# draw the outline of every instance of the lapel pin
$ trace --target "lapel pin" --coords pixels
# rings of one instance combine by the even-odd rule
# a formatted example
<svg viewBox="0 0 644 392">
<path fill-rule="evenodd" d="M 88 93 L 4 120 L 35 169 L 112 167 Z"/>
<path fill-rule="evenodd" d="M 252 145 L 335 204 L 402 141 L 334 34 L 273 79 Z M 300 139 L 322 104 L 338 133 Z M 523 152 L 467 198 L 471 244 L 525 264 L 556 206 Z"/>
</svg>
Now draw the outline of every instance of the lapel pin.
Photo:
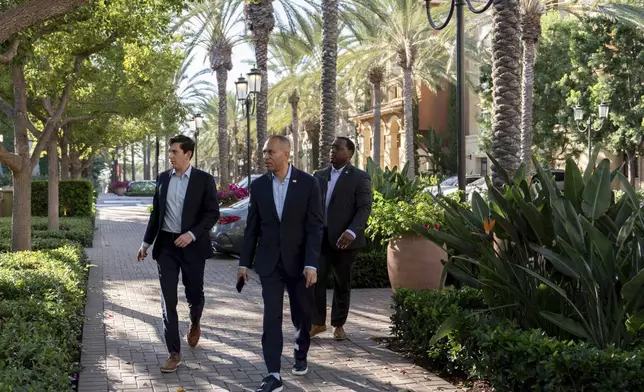
<svg viewBox="0 0 644 392">
<path fill-rule="evenodd" d="M 292 180 L 292 183 L 297 183 L 297 180 Z"/>
</svg>

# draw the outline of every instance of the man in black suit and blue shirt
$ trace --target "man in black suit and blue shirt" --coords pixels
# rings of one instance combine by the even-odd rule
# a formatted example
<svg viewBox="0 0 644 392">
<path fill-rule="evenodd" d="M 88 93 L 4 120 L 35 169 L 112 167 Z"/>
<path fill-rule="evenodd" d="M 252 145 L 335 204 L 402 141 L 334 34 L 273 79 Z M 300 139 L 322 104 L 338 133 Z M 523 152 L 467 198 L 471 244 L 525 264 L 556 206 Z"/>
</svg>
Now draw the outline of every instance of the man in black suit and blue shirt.
<svg viewBox="0 0 644 392">
<path fill-rule="evenodd" d="M 169 357 L 161 367 L 161 372 L 175 372 L 181 362 L 177 307 L 177 291 L 179 272 L 180 270 L 190 311 L 190 328 L 187 337 L 188 344 L 192 347 L 197 346 L 200 336 L 200 321 L 205 301 L 203 288 L 205 261 L 214 255 L 209 238 L 209 232 L 219 219 L 219 206 L 214 178 L 210 174 L 190 166 L 190 160 L 194 152 L 195 144 L 188 136 L 181 135 L 170 138 L 169 158 L 173 168 L 158 175 L 153 207 L 143 241 L 138 253 L 138 260 L 142 261 L 147 255 L 147 249 L 154 243 L 152 258 L 157 261 L 162 297 L 164 333 Z"/>
<path fill-rule="evenodd" d="M 322 235 L 322 207 L 318 182 L 310 175 L 299 170 L 289 163 L 290 151 L 290 141 L 282 136 L 270 136 L 263 149 L 264 160 L 268 173 L 253 182 L 250 189 L 250 201 L 244 240 L 244 248 L 240 256 L 238 278 L 248 280 L 247 269 L 255 265 L 255 269 L 260 278 L 264 303 L 262 346 L 264 358 L 269 374 L 255 392 L 281 391 L 283 386 L 280 374 L 283 339 L 282 326 L 284 289 L 289 293 L 291 317 L 296 330 L 294 355 L 295 361 L 292 371 L 296 375 L 304 375 L 308 372 L 307 355 L 310 344 L 311 312 L 313 305 L 313 286 L 317 280 L 317 267 Z"/>
<path fill-rule="evenodd" d="M 319 180 L 324 209 L 324 233 L 318 270 L 320 279 L 315 288 L 315 312 L 312 320 L 313 324 L 310 335 L 314 336 L 326 330 L 326 277 L 330 268 L 333 267 L 334 284 L 331 317 L 334 340 L 346 340 L 344 325 L 348 316 L 350 301 L 352 267 L 359 249 L 366 246 L 365 231 L 366 225 L 371 212 L 372 198 L 371 182 L 368 173 L 354 167 L 350 163 L 355 151 L 355 144 L 347 137 L 339 137 L 333 142 L 330 153 L 330 166 L 315 173 L 315 177 Z"/>
</svg>

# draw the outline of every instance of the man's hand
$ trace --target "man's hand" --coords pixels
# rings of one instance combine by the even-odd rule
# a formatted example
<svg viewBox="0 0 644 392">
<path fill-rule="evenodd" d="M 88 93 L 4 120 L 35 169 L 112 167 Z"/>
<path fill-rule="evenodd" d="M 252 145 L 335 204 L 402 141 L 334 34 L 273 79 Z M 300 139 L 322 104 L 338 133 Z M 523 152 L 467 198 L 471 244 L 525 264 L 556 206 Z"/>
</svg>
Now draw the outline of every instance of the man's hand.
<svg viewBox="0 0 644 392">
<path fill-rule="evenodd" d="M 338 239 L 336 243 L 336 246 L 340 249 L 345 249 L 349 247 L 354 240 L 355 239 L 352 234 L 347 231 L 346 231 L 342 233 L 342 234 Z"/>
<path fill-rule="evenodd" d="M 304 274 L 306 281 L 306 288 L 308 288 L 316 284 L 317 280 L 317 271 L 311 268 L 305 268 L 304 270 Z"/>
<path fill-rule="evenodd" d="M 243 267 L 241 267 L 238 269 L 237 280 L 238 280 L 243 277 L 245 281 L 249 281 L 248 280 L 247 268 Z"/>
<path fill-rule="evenodd" d="M 182 248 L 186 247 L 188 245 L 193 241 L 192 237 L 189 233 L 185 233 L 181 235 L 174 241 L 175 246 Z"/>
<path fill-rule="evenodd" d="M 138 252 L 137 257 L 137 261 L 140 262 L 144 260 L 147 256 L 147 250 L 148 248 L 144 246 L 141 246 Z"/>
</svg>

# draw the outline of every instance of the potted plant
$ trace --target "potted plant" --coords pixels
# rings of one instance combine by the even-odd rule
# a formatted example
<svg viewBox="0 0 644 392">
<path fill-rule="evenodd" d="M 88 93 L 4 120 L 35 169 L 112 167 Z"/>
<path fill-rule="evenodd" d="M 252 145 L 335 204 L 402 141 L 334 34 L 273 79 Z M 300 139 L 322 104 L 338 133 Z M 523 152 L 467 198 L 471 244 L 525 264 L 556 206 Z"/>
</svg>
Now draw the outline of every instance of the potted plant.
<svg viewBox="0 0 644 392">
<path fill-rule="evenodd" d="M 129 183 L 128 181 L 123 181 L 115 180 L 117 181 L 113 181 L 110 187 L 113 193 L 119 196 L 123 196 Z"/>
<path fill-rule="evenodd" d="M 389 277 L 392 289 L 403 288 L 422 289 L 427 288 L 436 289 L 440 288 L 443 263 L 447 258 L 446 250 L 414 231 L 419 224 L 427 227 L 439 228 L 443 226 L 443 209 L 425 189 L 436 179 L 409 178 L 402 174 L 407 172 L 406 166 L 399 172 L 387 169 L 381 170 L 369 164 L 367 169 L 371 176 L 374 196 L 371 215 L 369 219 L 366 231 L 371 238 L 378 238 L 387 243 L 387 263 Z"/>
<path fill-rule="evenodd" d="M 220 207 L 226 207 L 246 198 L 249 196 L 248 190 L 240 187 L 234 184 L 230 184 L 227 188 L 222 190 L 218 191 L 218 196 L 220 203 Z"/>
</svg>

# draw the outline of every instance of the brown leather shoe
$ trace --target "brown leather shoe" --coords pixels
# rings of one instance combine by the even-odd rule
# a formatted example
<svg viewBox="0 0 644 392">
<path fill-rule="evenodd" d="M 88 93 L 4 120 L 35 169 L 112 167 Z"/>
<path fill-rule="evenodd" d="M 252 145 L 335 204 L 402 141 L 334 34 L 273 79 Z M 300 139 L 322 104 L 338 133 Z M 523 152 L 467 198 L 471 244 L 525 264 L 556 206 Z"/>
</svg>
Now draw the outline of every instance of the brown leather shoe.
<svg viewBox="0 0 644 392">
<path fill-rule="evenodd" d="M 170 373 L 175 372 L 181 363 L 181 358 L 180 354 L 176 353 L 172 353 L 169 357 L 165 362 L 160 368 L 160 371 L 164 373 Z"/>
<path fill-rule="evenodd" d="M 191 323 L 189 331 L 187 337 L 187 341 L 190 347 L 196 347 L 199 341 L 200 337 L 200 326 L 196 324 Z"/>
<path fill-rule="evenodd" d="M 310 337 L 313 337 L 317 335 L 326 331 L 327 329 L 326 325 L 313 325 L 310 331 Z"/>
<path fill-rule="evenodd" d="M 334 327 L 333 332 L 333 337 L 334 339 L 339 341 L 347 339 L 346 338 L 346 334 L 342 326 L 338 326 L 340 327 Z"/>
</svg>

